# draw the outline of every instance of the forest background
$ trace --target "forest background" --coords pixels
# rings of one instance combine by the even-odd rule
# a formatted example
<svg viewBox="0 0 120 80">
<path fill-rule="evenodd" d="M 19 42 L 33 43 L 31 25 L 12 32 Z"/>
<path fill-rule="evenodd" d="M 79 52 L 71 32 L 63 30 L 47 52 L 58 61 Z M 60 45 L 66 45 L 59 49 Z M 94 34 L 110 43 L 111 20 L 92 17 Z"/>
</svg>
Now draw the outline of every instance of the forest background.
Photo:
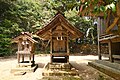
<svg viewBox="0 0 120 80">
<path fill-rule="evenodd" d="M 82 39 L 76 39 L 76 41 L 70 41 L 70 47 L 71 53 L 97 53 L 97 30 L 96 19 L 92 17 L 81 17 L 80 13 L 79 15 L 81 5 L 85 6 L 83 7 L 88 7 L 91 1 L 92 0 L 83 1 L 85 0 L 0 0 L 0 56 L 4 56 L 8 55 L 15 54 L 16 49 L 15 45 L 11 43 L 11 40 L 17 36 L 22 32 L 29 32 L 33 34 L 33 36 L 35 32 L 42 28 L 47 24 L 48 24 L 50 20 L 54 17 L 57 12 L 60 11 L 66 18 L 69 22 L 80 30 L 84 35 Z M 94 10 L 95 15 L 101 11 L 105 13 L 105 16 L 107 16 L 106 11 L 106 6 L 102 5 L 100 1 L 102 0 L 93 0 L 93 5 L 95 5 Z M 39 42 L 37 45 L 36 49 L 37 53 L 42 53 L 44 50 L 44 53 L 48 53 L 49 51 L 49 46 L 45 47 L 46 44 L 43 45 L 40 39 Z M 107 0 L 106 2 L 109 6 L 108 8 L 112 10 L 114 12 L 116 11 L 115 6 L 115 2 L 116 4 L 117 0 Z M 37 38 L 35 37 L 34 37 L 35 39 Z M 112 7 L 111 5 L 112 3 Z M 83 45 L 85 46 L 82 46 Z M 46 50 L 48 51 L 45 51 Z"/>
</svg>

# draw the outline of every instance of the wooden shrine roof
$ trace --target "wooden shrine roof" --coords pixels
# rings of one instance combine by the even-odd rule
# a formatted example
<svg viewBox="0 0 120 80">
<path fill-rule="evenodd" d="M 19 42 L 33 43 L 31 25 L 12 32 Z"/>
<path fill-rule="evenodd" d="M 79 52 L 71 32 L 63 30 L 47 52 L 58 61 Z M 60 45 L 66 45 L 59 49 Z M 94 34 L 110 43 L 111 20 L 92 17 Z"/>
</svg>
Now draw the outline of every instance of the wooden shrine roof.
<svg viewBox="0 0 120 80">
<path fill-rule="evenodd" d="M 108 34 L 109 35 L 104 35 L 100 37 L 100 40 L 99 38 L 100 43 L 108 43 L 109 41 L 114 42 L 120 42 L 120 35 Z"/>
<path fill-rule="evenodd" d="M 33 43 L 37 43 L 37 41 L 33 39 L 32 38 L 32 34 L 31 34 L 28 32 L 21 32 L 21 34 L 12 40 L 12 43 L 15 43 L 13 42 L 18 43 L 19 41 L 19 40 L 24 38 L 25 36 L 25 38 Z"/>
<path fill-rule="evenodd" d="M 56 14 L 56 16 L 44 28 L 40 29 L 38 32 L 35 33 L 42 38 L 46 40 L 50 39 L 48 37 L 51 35 L 50 33 L 48 35 L 47 32 L 50 32 L 50 30 L 57 26 L 57 25 L 62 25 L 62 27 L 64 27 L 69 33 L 68 35 L 72 39 L 78 38 L 81 37 L 84 34 L 80 32 L 78 29 L 69 23 L 61 13 Z M 48 37 L 45 36 L 48 36 Z M 47 35 L 46 35 L 47 34 Z M 70 34 L 70 35 L 69 34 Z"/>
</svg>

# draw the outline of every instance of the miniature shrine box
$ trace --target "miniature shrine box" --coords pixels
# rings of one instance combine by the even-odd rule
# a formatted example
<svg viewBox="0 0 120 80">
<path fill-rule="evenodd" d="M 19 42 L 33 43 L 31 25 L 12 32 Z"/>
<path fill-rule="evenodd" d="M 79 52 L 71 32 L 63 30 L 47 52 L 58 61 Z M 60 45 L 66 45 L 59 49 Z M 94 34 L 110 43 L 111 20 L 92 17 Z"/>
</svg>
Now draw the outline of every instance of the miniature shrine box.
<svg viewBox="0 0 120 80">
<path fill-rule="evenodd" d="M 34 41 L 36 40 L 32 39 L 32 35 L 30 33 L 26 32 L 22 32 L 18 37 L 14 38 L 12 42 L 14 42 L 18 44 L 18 51 L 15 53 L 17 53 L 17 57 L 19 66 L 32 66 L 30 67 L 34 66 L 35 63 L 34 58 L 34 54 L 35 48 L 34 50 L 35 43 L 37 43 L 37 41 Z"/>
</svg>

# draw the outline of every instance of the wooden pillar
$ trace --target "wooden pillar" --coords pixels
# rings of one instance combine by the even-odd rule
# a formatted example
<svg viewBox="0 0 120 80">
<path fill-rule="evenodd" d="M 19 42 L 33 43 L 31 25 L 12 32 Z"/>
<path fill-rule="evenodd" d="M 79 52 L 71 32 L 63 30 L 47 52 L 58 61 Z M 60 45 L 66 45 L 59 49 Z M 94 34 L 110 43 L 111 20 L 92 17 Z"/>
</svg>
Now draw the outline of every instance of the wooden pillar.
<svg viewBox="0 0 120 80">
<path fill-rule="evenodd" d="M 68 31 L 67 32 L 67 62 L 69 62 L 69 52 L 70 54 L 69 49 L 69 42 Z"/>
<path fill-rule="evenodd" d="M 17 53 L 18 65 L 20 62 L 20 57 L 19 53 Z"/>
<path fill-rule="evenodd" d="M 21 45 L 19 41 L 18 43 L 18 51 L 20 51 L 20 46 L 21 48 L 20 44 Z"/>
<path fill-rule="evenodd" d="M 109 50 L 109 58 L 110 62 L 113 62 L 112 53 L 112 43 L 110 39 L 108 44 Z"/>
<path fill-rule="evenodd" d="M 101 51 L 99 39 L 100 35 L 100 30 L 101 24 L 100 26 L 101 20 L 100 22 L 100 17 L 98 17 L 97 24 L 97 30 L 98 42 L 98 59 L 101 60 L 101 54 L 100 49 Z"/>
<path fill-rule="evenodd" d="M 33 66 L 35 64 L 34 57 L 34 53 L 32 53 L 32 58 L 33 58 L 32 62 L 33 60 Z"/>
<path fill-rule="evenodd" d="M 31 43 L 30 47 L 31 45 L 30 52 L 32 60 L 32 64 L 34 65 L 35 64 L 34 57 L 35 45 L 36 44 Z"/>
<path fill-rule="evenodd" d="M 17 54 L 18 64 L 20 61 L 20 56 L 18 52 L 20 51 L 20 46 L 21 48 L 20 43 L 19 41 L 18 43 L 18 50 Z"/>
<path fill-rule="evenodd" d="M 67 32 L 67 54 L 69 54 L 69 43 L 68 34 L 68 30 Z"/>
<path fill-rule="evenodd" d="M 52 37 L 51 35 L 50 47 L 50 54 L 52 54 L 52 44 L 53 46 L 52 41 Z"/>
<path fill-rule="evenodd" d="M 102 60 L 102 56 L 101 49 L 101 45 L 99 41 L 99 47 L 98 45 L 99 51 L 99 57 L 98 55 L 99 60 Z"/>
<path fill-rule="evenodd" d="M 24 62 L 24 54 L 22 54 L 22 62 Z"/>
<path fill-rule="evenodd" d="M 67 54 L 69 54 L 69 45 L 68 36 L 67 39 Z"/>
<path fill-rule="evenodd" d="M 52 64 L 52 45 L 53 47 L 52 40 L 52 35 L 50 35 L 50 41 L 51 39 L 50 44 L 50 61 Z"/>
<path fill-rule="evenodd" d="M 30 52 L 29 59 L 29 63 L 31 63 L 31 56 L 32 54 Z"/>
</svg>

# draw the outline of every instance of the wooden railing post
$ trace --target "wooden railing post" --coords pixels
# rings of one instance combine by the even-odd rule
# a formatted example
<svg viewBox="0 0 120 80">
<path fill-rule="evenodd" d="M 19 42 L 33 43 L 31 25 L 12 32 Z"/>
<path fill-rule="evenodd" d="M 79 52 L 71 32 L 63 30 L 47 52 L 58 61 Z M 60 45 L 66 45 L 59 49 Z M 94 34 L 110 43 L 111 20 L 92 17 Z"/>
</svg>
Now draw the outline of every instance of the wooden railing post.
<svg viewBox="0 0 120 80">
<path fill-rule="evenodd" d="M 109 58 L 110 62 L 113 62 L 112 53 L 112 44 L 111 39 L 108 44 L 109 50 Z"/>
<path fill-rule="evenodd" d="M 101 50 L 99 39 L 100 35 L 100 30 L 101 24 L 100 26 L 101 20 L 100 22 L 100 17 L 98 17 L 97 26 L 97 30 L 98 42 L 98 59 L 101 60 L 101 54 L 100 50 Z"/>
</svg>

